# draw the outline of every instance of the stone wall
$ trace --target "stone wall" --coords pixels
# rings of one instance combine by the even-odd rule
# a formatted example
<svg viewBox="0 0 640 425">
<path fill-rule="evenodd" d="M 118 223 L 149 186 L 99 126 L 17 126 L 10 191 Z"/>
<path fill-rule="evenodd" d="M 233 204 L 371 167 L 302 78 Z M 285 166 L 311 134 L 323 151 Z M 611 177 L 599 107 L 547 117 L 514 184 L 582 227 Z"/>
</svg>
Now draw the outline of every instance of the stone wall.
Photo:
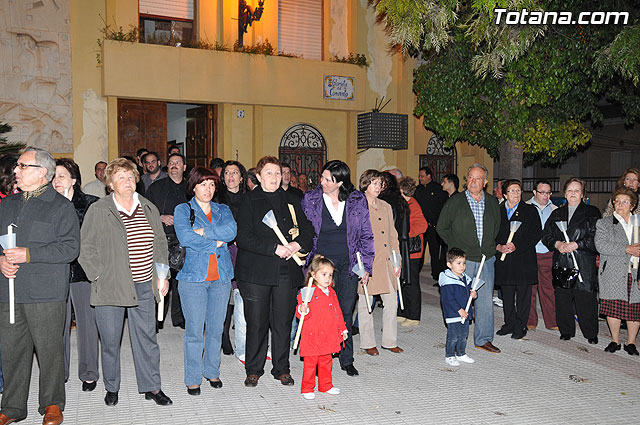
<svg viewBox="0 0 640 425">
<path fill-rule="evenodd" d="M 0 4 L 0 121 L 9 123 L 14 129 L 8 136 L 9 141 L 21 142 L 57 153 L 68 153 L 73 151 L 72 124 L 70 23 L 69 0 L 3 0 Z"/>
</svg>

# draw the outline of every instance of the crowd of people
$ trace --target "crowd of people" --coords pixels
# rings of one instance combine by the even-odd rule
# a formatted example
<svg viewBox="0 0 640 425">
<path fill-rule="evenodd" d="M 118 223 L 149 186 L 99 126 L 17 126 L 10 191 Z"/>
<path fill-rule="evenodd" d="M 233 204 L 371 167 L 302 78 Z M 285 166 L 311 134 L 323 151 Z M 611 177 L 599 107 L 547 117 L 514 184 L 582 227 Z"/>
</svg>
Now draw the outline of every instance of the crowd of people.
<svg viewBox="0 0 640 425">
<path fill-rule="evenodd" d="M 382 171 L 369 169 L 353 180 L 348 164 L 336 159 L 323 164 L 316 183 L 273 156 L 264 156 L 249 171 L 239 161 L 212 160 L 209 167 L 189 167 L 177 147 L 170 147 L 165 167 L 159 154 L 141 149 L 135 157 L 95 163 L 95 180 L 83 186 L 78 165 L 70 158 L 54 159 L 48 152 L 34 148 L 0 158 L 0 228 L 15 235 L 15 245 L 4 247 L 0 262 L 0 350 L 2 367 L 0 425 L 26 418 L 33 352 L 38 355 L 40 371 L 39 411 L 46 425 L 62 423 L 70 357 L 77 354 L 82 391 L 95 391 L 101 372 L 107 407 L 118 404 L 120 385 L 120 346 L 126 314 L 139 394 L 161 406 L 173 403 L 162 387 L 157 333 L 171 317 L 172 325 L 184 329 L 184 382 L 188 395 L 200 396 L 203 377 L 213 389 L 221 388 L 221 353 L 236 356 L 246 369 L 245 387 L 256 387 L 269 360 L 273 377 L 286 387 L 294 385 L 288 357 L 300 337 L 300 353 L 305 362 L 300 393 L 311 400 L 316 386 L 321 393 L 340 394 L 332 383 L 332 355 L 337 355 L 341 369 L 349 376 L 360 375 L 354 364 L 354 333 L 359 333 L 360 351 L 376 357 L 380 348 L 401 356 L 397 326 L 418 326 L 421 318 L 420 274 L 428 247 L 432 276 L 440 287 L 443 317 L 447 327 L 445 362 L 451 366 L 474 362 L 465 348 L 471 321 L 475 348 L 498 354 L 495 335 L 521 339 L 538 324 L 537 301 L 539 297 L 545 328 L 557 330 L 562 341 L 576 337 L 576 319 L 587 342 L 598 344 L 598 315 L 606 316 L 612 339 L 604 351 L 639 355 L 635 342 L 640 326 L 640 291 L 638 269 L 639 248 L 636 216 L 640 170 L 632 168 L 623 173 L 604 213 L 586 203 L 585 182 L 573 177 L 563 185 L 564 206 L 555 206 L 549 181 L 537 181 L 531 198 L 525 201 L 521 180 L 502 180 L 497 197 L 487 193 L 488 171 L 481 163 L 469 167 L 464 191 L 456 174 L 447 174 L 439 184 L 428 167 L 420 168 L 417 182 L 397 169 Z M 493 296 L 500 288 L 505 323 L 495 332 Z M 382 336 L 378 344 L 371 310 L 382 306 Z M 75 323 L 78 353 L 70 353 L 71 320 Z M 628 331 L 624 347 L 620 344 L 623 323 Z"/>
</svg>

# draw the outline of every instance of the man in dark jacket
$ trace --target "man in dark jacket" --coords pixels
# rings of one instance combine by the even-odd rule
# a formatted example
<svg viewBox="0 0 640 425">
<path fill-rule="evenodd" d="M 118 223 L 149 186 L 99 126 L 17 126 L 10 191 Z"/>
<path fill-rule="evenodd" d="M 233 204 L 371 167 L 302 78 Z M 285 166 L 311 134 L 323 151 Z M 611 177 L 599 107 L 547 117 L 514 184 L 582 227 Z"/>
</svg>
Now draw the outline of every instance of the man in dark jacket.
<svg viewBox="0 0 640 425">
<path fill-rule="evenodd" d="M 1 404 L 0 425 L 26 418 L 33 353 L 37 354 L 40 371 L 39 413 L 44 415 L 44 424 L 60 424 L 63 420 L 62 411 L 65 406 L 63 332 L 66 309 L 66 300 L 69 288 L 69 263 L 78 257 L 80 236 L 78 218 L 72 203 L 56 192 L 49 182 L 55 173 L 55 161 L 47 151 L 29 147 L 19 158 L 15 170 L 17 185 L 23 192 L 8 196 L 0 204 L 0 229 L 7 229 L 9 225 L 15 224 L 16 248 L 5 249 L 0 257 L 0 334 L 4 379 L 4 391 Z M 15 279 L 15 323 L 10 325 L 9 279 Z"/>
<path fill-rule="evenodd" d="M 159 179 L 151 185 L 144 196 L 151 201 L 158 209 L 170 250 L 172 246 L 178 243 L 173 224 L 173 216 L 175 208 L 179 204 L 187 202 L 186 187 L 186 181 L 184 178 L 184 174 L 186 167 L 184 156 L 179 153 L 172 153 L 168 159 L 168 178 Z M 177 280 L 173 277 L 177 275 L 178 270 L 172 270 L 170 279 L 171 303 L 171 317 L 173 326 L 185 328 L 185 320 L 182 312 L 177 285 Z M 166 303 L 163 317 L 165 317 L 170 303 Z"/>
<path fill-rule="evenodd" d="M 432 276 L 436 281 L 436 287 L 440 273 L 446 269 L 446 246 L 436 231 L 435 227 L 444 204 L 448 200 L 448 195 L 437 182 L 434 181 L 432 172 L 429 167 L 424 166 L 419 169 L 419 184 L 416 189 L 414 197 L 421 207 L 423 214 L 429 225 L 423 239 L 428 244 L 431 261 L 431 272 Z M 421 269 L 424 262 L 424 252 L 427 250 L 423 250 Z"/>
</svg>

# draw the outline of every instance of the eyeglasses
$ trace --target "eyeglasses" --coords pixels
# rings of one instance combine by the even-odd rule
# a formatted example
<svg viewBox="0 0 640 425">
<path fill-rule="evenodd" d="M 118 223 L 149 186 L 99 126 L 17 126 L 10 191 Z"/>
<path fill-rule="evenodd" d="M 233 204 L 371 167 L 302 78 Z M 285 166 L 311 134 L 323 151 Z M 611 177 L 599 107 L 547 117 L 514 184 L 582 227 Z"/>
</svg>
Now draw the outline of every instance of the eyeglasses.
<svg viewBox="0 0 640 425">
<path fill-rule="evenodd" d="M 522 190 L 518 189 L 511 189 L 513 190 L 508 190 L 507 193 L 517 194 L 521 194 L 522 192 Z"/>
<path fill-rule="evenodd" d="M 15 165 L 21 170 L 23 170 L 29 167 L 37 168 L 41 168 L 42 167 L 41 165 L 33 164 L 26 164 L 19 162 Z"/>
<path fill-rule="evenodd" d="M 631 205 L 631 202 L 627 200 L 615 200 L 614 203 L 618 205 Z"/>
<path fill-rule="evenodd" d="M 553 193 L 550 191 L 536 191 L 536 193 L 543 195 L 547 195 L 549 196 Z"/>
</svg>

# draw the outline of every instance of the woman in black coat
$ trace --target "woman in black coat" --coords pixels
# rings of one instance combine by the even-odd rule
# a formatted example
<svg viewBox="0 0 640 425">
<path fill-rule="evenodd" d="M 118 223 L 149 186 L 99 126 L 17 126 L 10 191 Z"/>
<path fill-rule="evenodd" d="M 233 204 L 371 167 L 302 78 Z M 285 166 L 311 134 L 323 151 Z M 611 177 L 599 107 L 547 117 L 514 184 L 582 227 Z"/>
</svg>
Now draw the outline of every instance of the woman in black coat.
<svg viewBox="0 0 640 425">
<path fill-rule="evenodd" d="M 245 386 L 255 387 L 264 371 L 267 352 L 268 333 L 271 329 L 272 375 L 284 385 L 293 385 L 294 381 L 290 374 L 289 356 L 291 327 L 296 303 L 297 290 L 303 283 L 303 272 L 291 257 L 300 252 L 307 253 L 313 246 L 314 229 L 300 208 L 300 198 L 281 189 L 281 163 L 274 157 L 264 157 L 257 164 L 256 173 L 261 185 L 245 195 L 237 216 L 238 228 L 236 240 L 238 251 L 235 274 L 244 303 L 244 312 L 247 324 L 245 364 L 246 374 Z M 269 209 L 273 211 L 279 227 L 288 242 L 283 245 L 272 229 L 261 221 Z"/>
<path fill-rule="evenodd" d="M 95 389 L 99 377 L 98 360 L 98 334 L 95 316 L 95 308 L 90 305 L 91 284 L 77 259 L 70 264 L 70 292 L 67 301 L 67 308 L 64 332 L 65 368 L 65 383 L 68 379 L 70 374 L 70 329 L 72 306 L 75 312 L 77 335 L 78 365 L 78 377 L 83 382 L 82 391 L 91 391 Z M 61 158 L 56 161 L 56 170 L 52 183 L 55 190 L 70 200 L 74 205 L 81 227 L 85 215 L 90 205 L 100 199 L 95 196 L 86 194 L 81 191 L 81 179 L 79 167 L 74 161 L 68 158 Z"/>
<path fill-rule="evenodd" d="M 530 311 L 531 301 L 531 286 L 537 282 L 537 260 L 535 247 L 541 236 L 542 230 L 540 219 L 535 207 L 521 201 L 522 193 L 521 181 L 516 180 L 506 180 L 502 186 L 505 200 L 500 207 L 501 220 L 500 227 L 496 240 L 498 253 L 495 265 L 495 283 L 501 287 L 502 291 L 505 323 L 496 333 L 500 335 L 512 334 L 512 339 L 520 339 L 526 335 L 527 331 L 526 325 Z M 511 221 L 518 221 L 522 223 L 515 233 L 511 242 L 507 243 L 510 232 L 510 225 Z M 505 260 L 501 261 L 502 254 L 506 254 Z"/>
<path fill-rule="evenodd" d="M 592 344 L 598 344 L 598 312 L 597 291 L 598 283 L 596 263 L 597 253 L 594 240 L 597 220 L 601 217 L 600 211 L 594 206 L 587 205 L 583 202 L 585 185 L 583 179 L 571 178 L 564 184 L 564 191 L 567 204 L 553 211 L 547 221 L 543 232 L 542 241 L 553 254 L 553 281 L 555 292 L 557 323 L 563 340 L 570 340 L 575 334 L 574 304 L 583 336 Z M 566 242 L 556 223 L 560 221 L 568 222 L 567 234 L 570 242 Z M 572 257 L 575 256 L 582 281 L 580 281 L 576 272 L 570 272 L 576 268 Z"/>
</svg>

